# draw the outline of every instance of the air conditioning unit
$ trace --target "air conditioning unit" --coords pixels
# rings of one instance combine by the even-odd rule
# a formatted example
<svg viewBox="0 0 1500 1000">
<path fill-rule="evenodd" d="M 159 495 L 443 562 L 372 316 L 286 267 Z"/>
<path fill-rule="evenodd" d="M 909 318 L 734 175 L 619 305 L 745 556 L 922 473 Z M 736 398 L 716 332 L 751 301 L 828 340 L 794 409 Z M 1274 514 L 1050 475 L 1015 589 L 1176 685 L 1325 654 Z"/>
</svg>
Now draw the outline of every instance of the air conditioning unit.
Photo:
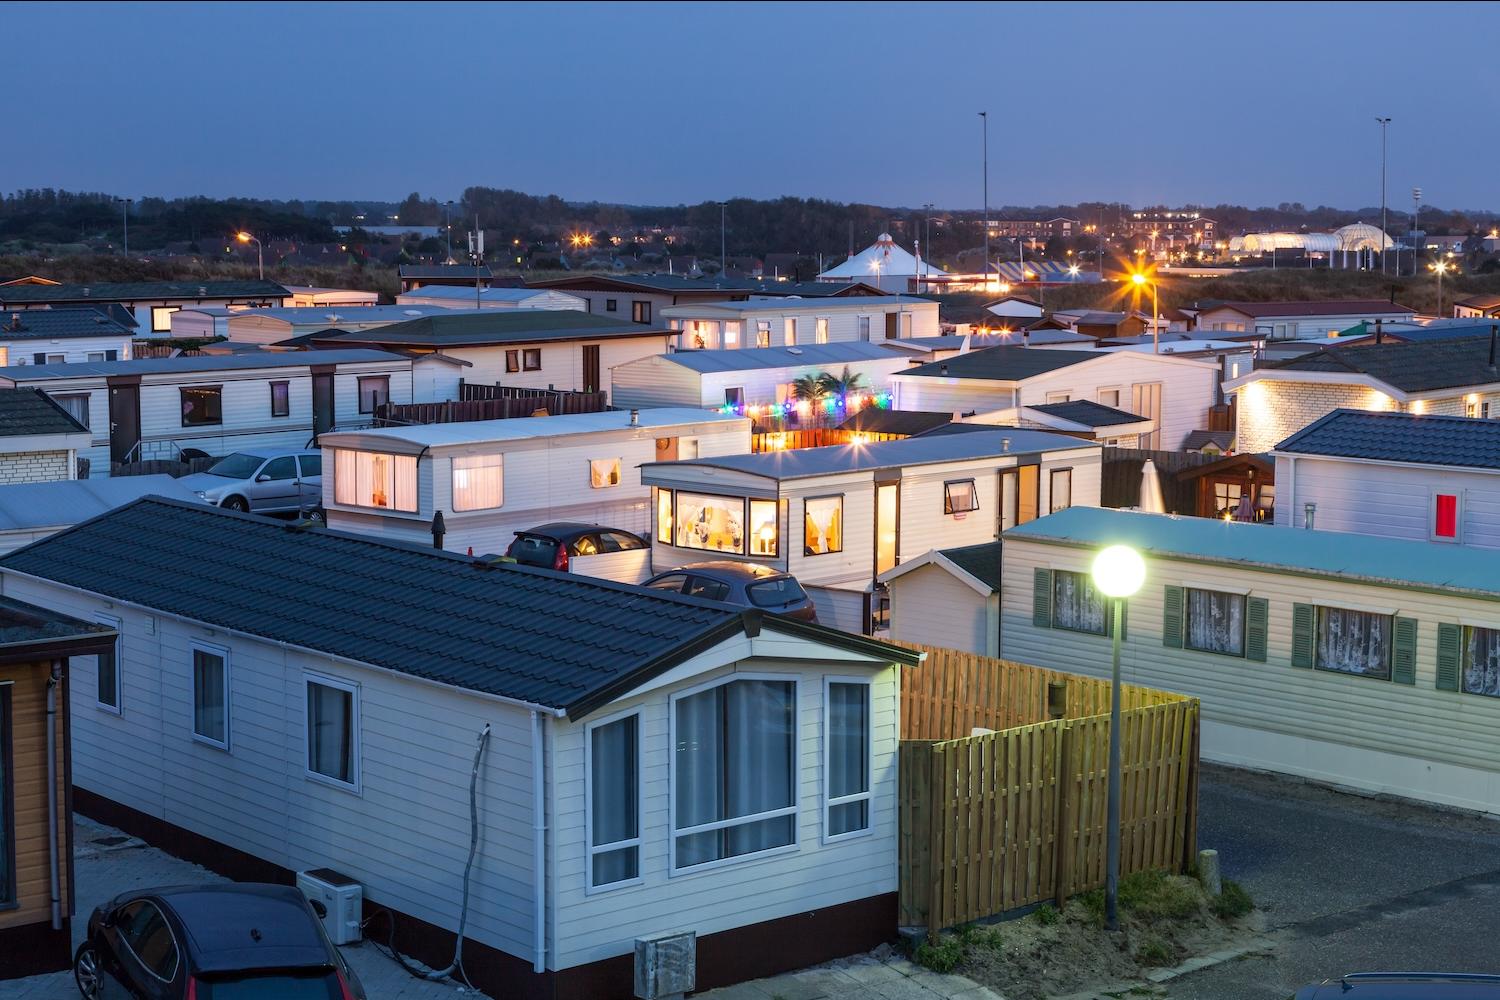
<svg viewBox="0 0 1500 1000">
<path fill-rule="evenodd" d="M 318 912 L 329 937 L 336 946 L 359 941 L 361 937 L 362 884 L 326 867 L 296 873 L 296 888 L 314 905 L 314 910 Z"/>
</svg>

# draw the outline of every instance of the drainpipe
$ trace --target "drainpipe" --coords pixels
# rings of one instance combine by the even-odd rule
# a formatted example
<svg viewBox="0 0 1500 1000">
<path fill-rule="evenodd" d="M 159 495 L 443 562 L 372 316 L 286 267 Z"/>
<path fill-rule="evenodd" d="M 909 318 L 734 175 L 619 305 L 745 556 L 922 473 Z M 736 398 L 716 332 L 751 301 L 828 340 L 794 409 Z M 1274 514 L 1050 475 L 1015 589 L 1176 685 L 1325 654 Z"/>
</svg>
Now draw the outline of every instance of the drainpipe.
<svg viewBox="0 0 1500 1000">
<path fill-rule="evenodd" d="M 46 731 L 47 753 L 47 780 L 48 839 L 51 924 L 52 930 L 61 930 L 62 924 L 60 885 L 60 863 L 58 847 L 57 754 L 57 691 L 62 678 L 62 660 L 53 660 L 47 686 Z"/>
<path fill-rule="evenodd" d="M 533 972 L 539 974 L 546 971 L 546 933 L 545 928 L 546 884 L 545 856 L 546 812 L 544 770 L 544 745 L 545 717 L 539 712 L 533 709 L 530 714 L 532 746 L 533 840 L 534 911 L 533 942 L 534 951 Z"/>
</svg>

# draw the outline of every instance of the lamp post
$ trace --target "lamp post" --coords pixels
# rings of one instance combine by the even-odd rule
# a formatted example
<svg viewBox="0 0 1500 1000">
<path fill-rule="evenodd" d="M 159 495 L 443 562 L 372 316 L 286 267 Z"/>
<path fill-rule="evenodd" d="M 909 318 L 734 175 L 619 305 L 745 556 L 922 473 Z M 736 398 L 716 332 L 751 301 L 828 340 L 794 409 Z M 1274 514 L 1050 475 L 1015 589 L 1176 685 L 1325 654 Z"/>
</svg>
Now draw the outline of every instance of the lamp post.
<svg viewBox="0 0 1500 1000">
<path fill-rule="evenodd" d="M 1381 126 L 1382 132 L 1381 200 L 1382 210 L 1382 221 L 1381 225 L 1382 239 L 1380 249 L 1382 260 L 1382 274 L 1386 273 L 1387 208 L 1386 203 L 1387 147 L 1387 136 L 1388 126 L 1392 119 L 1388 117 L 1376 117 L 1377 123 Z"/>
<path fill-rule="evenodd" d="M 1091 575 L 1094 586 L 1112 601 L 1112 650 L 1111 701 L 1108 762 L 1106 883 L 1105 888 L 1105 921 L 1107 929 L 1114 930 L 1118 927 L 1117 912 L 1120 846 L 1121 776 L 1121 678 L 1120 674 L 1122 615 L 1124 600 L 1137 592 L 1145 581 L 1146 567 L 1139 553 L 1125 545 L 1114 545 L 1101 550 L 1093 561 Z"/>
<path fill-rule="evenodd" d="M 245 231 L 241 231 L 236 234 L 237 240 L 242 243 L 247 243 L 254 242 L 257 248 L 258 263 L 260 280 L 264 280 L 264 271 L 263 246 L 260 239 Z"/>
<path fill-rule="evenodd" d="M 1138 287 L 1147 285 L 1151 288 L 1153 299 L 1152 325 L 1153 347 L 1153 353 L 1159 353 L 1159 317 L 1158 290 L 1156 282 L 1149 279 L 1143 272 L 1137 271 L 1132 276 L 1132 280 Z"/>
<path fill-rule="evenodd" d="M 445 263 L 453 263 L 451 243 L 451 211 L 453 203 L 452 200 L 447 200 L 445 206 L 446 253 Z"/>
<path fill-rule="evenodd" d="M 1437 278 L 1437 306 L 1436 313 L 1438 317 L 1442 319 L 1442 281 L 1444 274 L 1455 269 L 1451 263 L 1444 259 L 1440 259 L 1429 265 L 1429 269 L 1435 273 Z"/>
<path fill-rule="evenodd" d="M 128 257 L 128 217 L 129 207 L 133 200 L 129 198 L 116 199 L 122 206 L 122 227 L 123 231 L 122 242 L 122 254 Z"/>
<path fill-rule="evenodd" d="M 988 197 L 987 192 L 988 178 L 987 155 L 988 151 L 987 130 L 987 111 L 977 112 L 982 119 L 983 179 L 983 206 L 984 252 L 983 272 L 984 290 L 988 291 L 990 280 L 990 236 L 988 210 Z"/>
<path fill-rule="evenodd" d="M 724 277 L 727 269 L 727 243 L 726 214 L 727 202 L 720 202 L 719 206 L 721 209 L 721 265 L 720 278 Z"/>
</svg>

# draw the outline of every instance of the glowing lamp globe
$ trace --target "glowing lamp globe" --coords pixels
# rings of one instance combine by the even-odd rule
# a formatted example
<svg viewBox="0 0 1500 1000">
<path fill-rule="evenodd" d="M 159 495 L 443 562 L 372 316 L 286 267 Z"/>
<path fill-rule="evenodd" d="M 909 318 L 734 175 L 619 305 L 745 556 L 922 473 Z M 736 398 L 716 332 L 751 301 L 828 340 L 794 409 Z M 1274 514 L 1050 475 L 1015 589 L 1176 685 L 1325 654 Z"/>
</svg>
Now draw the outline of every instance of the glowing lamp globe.
<svg viewBox="0 0 1500 1000">
<path fill-rule="evenodd" d="M 1128 546 L 1114 545 L 1104 549 L 1096 556 L 1091 569 L 1091 574 L 1095 587 L 1108 597 L 1123 598 L 1131 596 L 1138 592 L 1145 580 L 1146 572 L 1145 564 L 1140 554 Z"/>
</svg>

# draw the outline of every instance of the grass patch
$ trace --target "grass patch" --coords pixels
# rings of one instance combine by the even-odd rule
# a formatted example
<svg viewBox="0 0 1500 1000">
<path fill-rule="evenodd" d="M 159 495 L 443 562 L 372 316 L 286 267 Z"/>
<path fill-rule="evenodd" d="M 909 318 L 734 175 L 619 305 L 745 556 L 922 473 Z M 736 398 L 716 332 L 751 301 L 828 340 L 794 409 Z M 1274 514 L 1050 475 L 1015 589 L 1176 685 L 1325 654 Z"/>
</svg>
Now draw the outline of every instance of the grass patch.
<svg viewBox="0 0 1500 1000">
<path fill-rule="evenodd" d="M 1245 889 L 1237 882 L 1226 879 L 1222 881 L 1221 893 L 1218 897 L 1210 900 L 1211 910 L 1221 919 L 1237 919 L 1248 915 L 1254 908 L 1253 900 Z"/>
<path fill-rule="evenodd" d="M 945 974 L 953 972 L 962 960 L 964 952 L 964 944 L 959 936 L 942 936 L 936 943 L 925 941 L 918 945 L 913 954 L 913 962 L 935 972 Z"/>
<path fill-rule="evenodd" d="M 1153 934 L 1146 934 L 1140 940 L 1135 951 L 1135 958 L 1141 965 L 1151 967 L 1165 967 L 1176 963 L 1176 953 L 1174 947 L 1163 937 Z"/>
<path fill-rule="evenodd" d="M 1121 880 L 1119 886 L 1119 908 L 1144 920 L 1183 919 L 1198 912 L 1202 896 L 1195 885 L 1190 879 L 1169 877 L 1165 871 L 1156 870 L 1132 873 Z"/>
<path fill-rule="evenodd" d="M 1037 924 L 1044 926 L 1052 926 L 1057 924 L 1061 918 L 1057 909 L 1050 904 L 1042 903 L 1031 915 Z"/>
</svg>

